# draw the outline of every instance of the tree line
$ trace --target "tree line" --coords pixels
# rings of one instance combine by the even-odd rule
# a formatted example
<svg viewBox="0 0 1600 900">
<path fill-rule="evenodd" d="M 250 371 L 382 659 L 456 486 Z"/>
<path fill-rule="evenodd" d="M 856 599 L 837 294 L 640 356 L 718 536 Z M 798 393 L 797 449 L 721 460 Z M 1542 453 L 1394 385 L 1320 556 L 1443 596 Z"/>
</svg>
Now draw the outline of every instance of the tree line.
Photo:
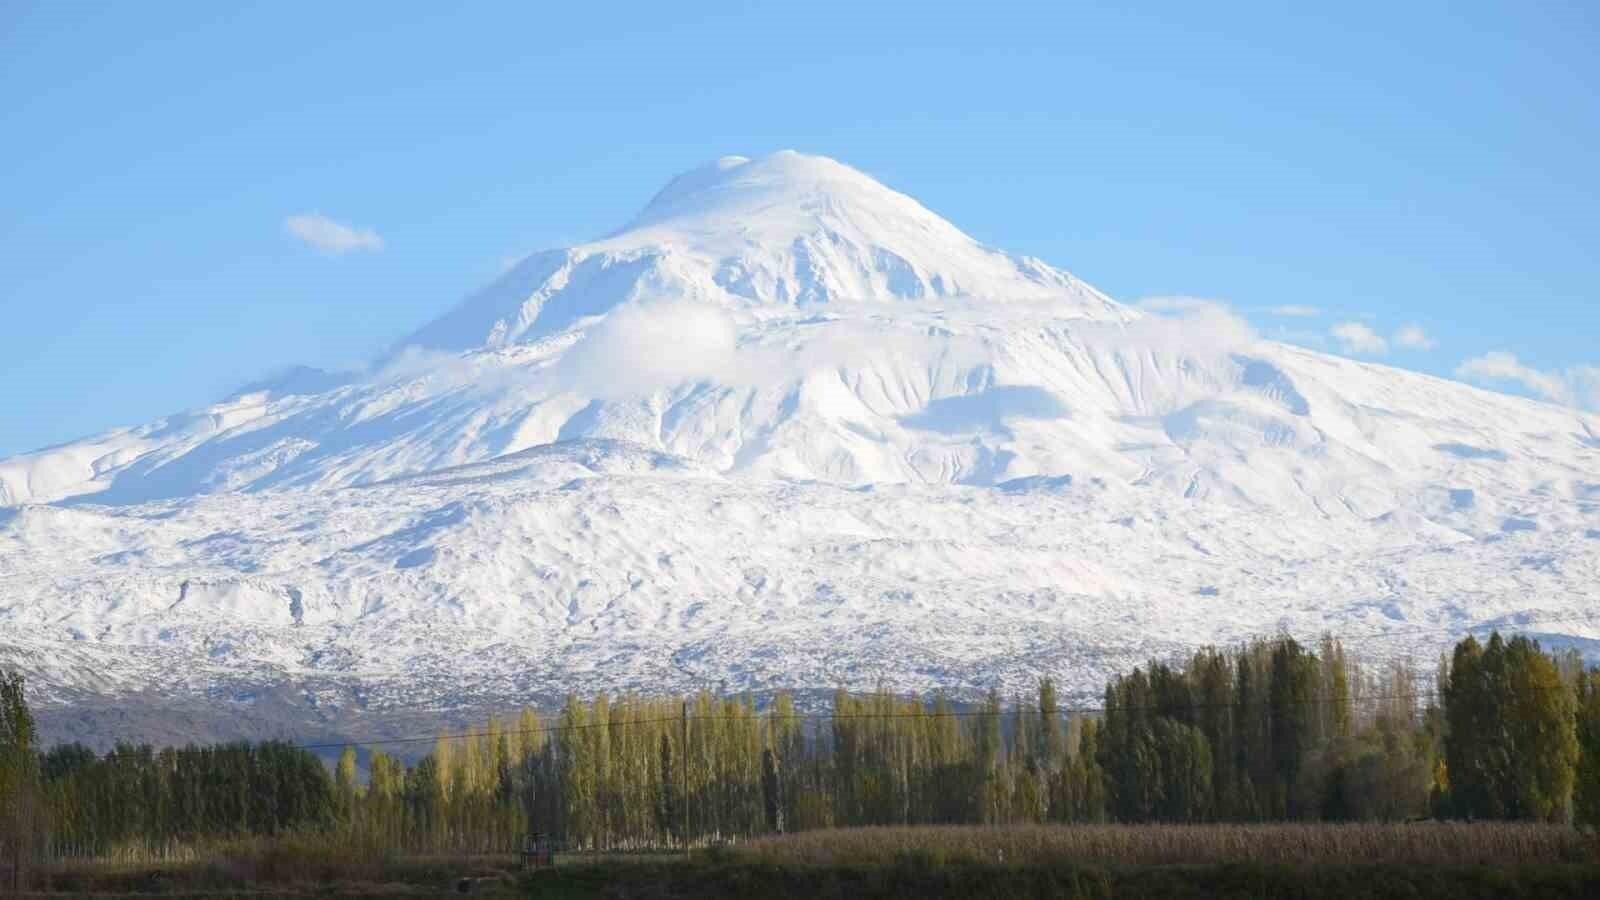
<svg viewBox="0 0 1600 900">
<path fill-rule="evenodd" d="M 468 735 L 440 735 L 431 751 L 412 761 L 374 749 L 346 748 L 331 767 L 306 748 L 272 740 L 162 749 L 121 745 L 102 755 L 75 743 L 38 751 L 18 675 L 0 677 L 0 856 L 21 859 L 41 844 L 89 853 L 154 852 L 219 838 L 311 832 L 396 850 L 505 852 L 534 831 L 570 847 L 619 850 L 697 845 L 761 834 L 851 825 L 1080 822 L 1237 822 L 1295 820 L 1517 819 L 1600 825 L 1600 670 L 1586 669 L 1575 654 L 1551 655 L 1527 638 L 1493 635 L 1483 644 L 1470 636 L 1426 676 L 1404 661 L 1373 669 L 1356 664 L 1331 636 L 1310 647 L 1285 636 L 1141 667 L 1110 680 L 1100 710 L 1066 711 L 1050 678 L 1009 703 L 996 692 L 961 707 L 946 698 L 836 692 L 826 714 L 801 714 L 787 693 L 760 707 L 750 698 L 569 697 L 558 713 L 491 720 Z"/>
</svg>

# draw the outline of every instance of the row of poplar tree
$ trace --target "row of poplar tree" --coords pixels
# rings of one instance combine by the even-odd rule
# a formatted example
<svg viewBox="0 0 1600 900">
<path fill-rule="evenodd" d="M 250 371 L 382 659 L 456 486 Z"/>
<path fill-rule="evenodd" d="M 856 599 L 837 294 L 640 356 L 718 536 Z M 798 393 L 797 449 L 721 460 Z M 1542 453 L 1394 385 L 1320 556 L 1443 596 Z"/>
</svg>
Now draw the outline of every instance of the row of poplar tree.
<svg viewBox="0 0 1600 900">
<path fill-rule="evenodd" d="M 316 831 L 354 842 L 417 851 L 505 851 L 533 832 L 572 848 L 636 849 L 697 844 L 781 831 L 870 824 L 1321 820 L 1393 820 L 1426 816 L 1600 823 L 1600 670 L 1585 670 L 1575 655 L 1552 656 L 1525 638 L 1494 635 L 1484 645 L 1468 637 L 1426 677 L 1402 662 L 1376 670 L 1354 664 L 1336 639 L 1312 648 L 1285 636 L 1224 650 L 1204 649 L 1179 664 L 1154 663 L 1113 679 L 1096 711 L 1063 710 L 1051 681 L 1006 705 L 995 692 L 975 705 L 958 706 L 944 699 L 836 693 L 828 713 L 802 714 L 786 694 L 760 708 L 750 699 L 571 697 L 556 716 L 492 720 L 472 734 L 442 736 L 420 760 L 348 747 L 331 768 L 307 749 L 275 741 L 166 749 L 120 746 L 101 756 L 77 744 L 34 752 L 19 680 L 0 721 L 0 842 L 19 847 L 18 827 L 32 828 L 47 844 L 98 855 L 134 847 L 150 852 L 216 837 Z"/>
</svg>

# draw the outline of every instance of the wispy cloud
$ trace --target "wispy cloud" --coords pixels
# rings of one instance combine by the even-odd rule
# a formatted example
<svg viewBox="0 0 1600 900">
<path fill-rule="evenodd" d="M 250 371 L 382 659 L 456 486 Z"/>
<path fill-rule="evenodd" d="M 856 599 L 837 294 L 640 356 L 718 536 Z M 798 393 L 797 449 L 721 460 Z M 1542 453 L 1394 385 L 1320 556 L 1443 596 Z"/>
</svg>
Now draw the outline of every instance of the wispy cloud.
<svg viewBox="0 0 1600 900">
<path fill-rule="evenodd" d="M 1280 317 L 1309 318 L 1322 315 L 1322 310 L 1316 306 L 1293 304 L 1268 307 L 1266 310 L 1269 314 Z"/>
<path fill-rule="evenodd" d="M 1251 325 L 1226 302 L 1200 297 L 1179 295 L 1147 297 L 1135 303 L 1140 309 L 1157 314 L 1124 325 L 1102 329 L 1086 328 L 1081 330 L 1087 338 L 1110 345 L 1138 347 L 1183 354 L 1229 353 L 1253 345 L 1259 338 Z"/>
<path fill-rule="evenodd" d="M 965 369 L 982 365 L 987 359 L 980 340 L 966 336 L 929 334 L 926 329 L 897 329 L 886 333 L 882 327 L 864 319 L 838 318 L 817 324 L 799 341 L 774 343 L 747 339 L 749 326 L 719 307 L 687 300 L 665 299 L 627 305 L 616 309 L 588 330 L 546 374 L 549 386 L 595 397 L 610 398 L 646 395 L 656 390 L 699 381 L 741 386 L 773 385 L 797 380 L 821 370 L 870 367 L 892 357 L 941 360 L 943 364 Z"/>
<path fill-rule="evenodd" d="M 1323 332 L 1305 328 L 1296 328 L 1280 326 L 1269 329 L 1263 334 L 1267 339 L 1312 348 L 1322 349 L 1328 346 L 1328 336 Z"/>
<path fill-rule="evenodd" d="M 1388 341 L 1367 325 L 1351 321 L 1341 323 L 1333 327 L 1329 333 L 1338 341 L 1343 352 L 1349 355 L 1379 356 L 1388 353 Z"/>
<path fill-rule="evenodd" d="M 1407 348 L 1425 350 L 1434 349 L 1439 344 L 1419 325 L 1412 324 L 1403 327 L 1396 332 L 1393 337 L 1394 343 Z"/>
<path fill-rule="evenodd" d="M 1224 310 L 1229 309 L 1228 303 L 1218 300 L 1188 295 L 1159 295 L 1142 298 L 1134 304 L 1143 310 L 1163 314 L 1184 314 L 1204 310 Z"/>
<path fill-rule="evenodd" d="M 870 368 L 912 360 L 943 370 L 989 370 L 995 349 L 986 338 L 947 329 L 950 324 L 992 322 L 998 313 L 993 306 L 951 298 L 928 318 L 911 316 L 886 329 L 879 304 L 833 303 L 824 317 L 808 317 L 796 333 L 767 327 L 747 314 L 689 300 L 664 298 L 627 303 L 559 338 L 570 343 L 552 356 L 542 352 L 511 372 L 478 354 L 448 354 L 408 348 L 368 377 L 376 381 L 420 379 L 429 393 L 465 389 L 483 393 L 495 403 L 525 404 L 531 394 L 568 394 L 607 401 L 642 397 L 696 383 L 741 387 L 764 387 L 800 381 L 820 372 Z M 1248 322 L 1214 300 L 1167 297 L 1142 304 L 1151 314 L 1126 322 L 1073 322 L 1073 336 L 1087 346 L 1118 353 L 1171 353 L 1187 359 L 1228 361 L 1258 339 Z M 1042 301 L 1035 307 L 1021 301 L 1006 306 L 1002 314 L 1036 324 L 1057 321 L 1056 305 Z"/>
<path fill-rule="evenodd" d="M 553 373 L 564 387 L 599 396 L 621 396 L 644 394 L 688 380 L 725 380 L 742 368 L 736 324 L 722 311 L 712 306 L 683 301 L 659 301 L 615 310 L 585 334 L 559 362 Z"/>
<path fill-rule="evenodd" d="M 1485 382 L 1509 382 L 1517 384 L 1533 395 L 1552 402 L 1600 410 L 1600 365 L 1579 365 L 1563 370 L 1540 370 L 1524 365 L 1513 352 L 1495 351 L 1464 361 L 1455 371 L 1458 376 Z"/>
<path fill-rule="evenodd" d="M 385 245 L 382 239 L 373 229 L 353 227 L 336 221 L 316 212 L 288 216 L 283 224 L 286 233 L 326 254 L 339 255 L 355 251 L 381 251 Z"/>
</svg>

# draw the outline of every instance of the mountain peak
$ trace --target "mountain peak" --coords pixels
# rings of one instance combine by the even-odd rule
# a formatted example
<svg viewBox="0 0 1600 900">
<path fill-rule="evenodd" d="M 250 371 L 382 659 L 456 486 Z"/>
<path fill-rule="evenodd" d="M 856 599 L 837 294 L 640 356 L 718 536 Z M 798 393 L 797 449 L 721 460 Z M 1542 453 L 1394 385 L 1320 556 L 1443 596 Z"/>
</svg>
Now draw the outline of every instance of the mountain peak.
<svg viewBox="0 0 1600 900">
<path fill-rule="evenodd" d="M 537 340 L 605 315 L 620 305 L 662 297 L 728 307 L 794 307 L 841 301 L 888 302 L 962 296 L 997 302 L 1021 299 L 1060 299 L 1061 316 L 1125 320 L 1130 312 L 1074 277 L 1041 262 L 986 247 L 910 197 L 835 159 L 785 150 L 758 158 L 726 156 L 672 178 L 628 225 L 597 242 L 533 254 L 481 292 L 413 335 L 406 344 L 451 351 Z"/>
<path fill-rule="evenodd" d="M 738 218 L 757 221 L 777 214 L 854 208 L 937 219 L 913 199 L 890 189 L 864 173 L 828 157 L 783 150 L 758 159 L 734 155 L 695 168 L 672 179 L 625 230 L 682 220 Z"/>
</svg>

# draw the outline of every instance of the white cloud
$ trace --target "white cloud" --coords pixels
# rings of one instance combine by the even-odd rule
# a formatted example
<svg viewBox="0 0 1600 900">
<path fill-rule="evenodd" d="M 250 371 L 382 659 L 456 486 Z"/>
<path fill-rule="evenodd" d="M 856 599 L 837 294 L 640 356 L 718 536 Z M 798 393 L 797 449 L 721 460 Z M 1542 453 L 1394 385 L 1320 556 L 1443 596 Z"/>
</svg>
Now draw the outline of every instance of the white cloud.
<svg viewBox="0 0 1600 900">
<path fill-rule="evenodd" d="M 326 254 L 338 255 L 361 250 L 378 251 L 383 249 L 384 241 L 374 230 L 351 227 L 333 220 L 319 213 L 313 212 L 286 217 L 283 224 L 286 233 Z"/>
<path fill-rule="evenodd" d="M 1343 322 L 1331 329 L 1330 334 L 1338 341 L 1343 352 L 1349 355 L 1363 355 L 1374 356 L 1383 355 L 1388 352 L 1388 341 L 1367 325 L 1357 322 Z"/>
<path fill-rule="evenodd" d="M 1227 304 L 1221 301 L 1186 295 L 1160 295 L 1143 298 L 1135 302 L 1138 307 L 1147 311 L 1163 314 L 1182 314 L 1207 309 L 1228 309 Z"/>
<path fill-rule="evenodd" d="M 800 379 L 820 370 L 865 367 L 895 356 L 941 360 L 943 364 L 961 368 L 979 366 L 986 359 L 981 342 L 975 338 L 910 329 L 885 330 L 880 323 L 851 319 L 834 319 L 814 324 L 802 339 L 777 342 L 741 339 L 741 325 L 729 312 L 711 305 L 685 300 L 655 300 L 620 307 L 588 329 L 548 373 L 550 387 L 603 398 L 643 396 L 656 390 L 701 381 L 740 386 L 766 386 Z"/>
<path fill-rule="evenodd" d="M 641 395 L 685 381 L 716 379 L 733 368 L 738 345 L 737 329 L 722 311 L 703 304 L 666 301 L 617 309 L 587 332 L 560 361 L 556 374 L 564 386 L 601 396 Z"/>
<path fill-rule="evenodd" d="M 994 351 L 980 337 L 952 333 L 912 320 L 886 330 L 878 305 L 829 304 L 835 316 L 809 323 L 799 338 L 766 339 L 783 333 L 751 329 L 746 319 L 715 306 L 691 301 L 662 299 L 621 306 L 587 329 L 555 364 L 533 378 L 541 388 L 606 399 L 645 396 L 655 391 L 701 381 L 740 386 L 766 386 L 799 380 L 819 371 L 875 367 L 894 357 L 924 361 L 939 368 L 968 369 L 986 365 Z M 1075 323 L 1072 330 L 1085 344 L 1125 352 L 1159 352 L 1197 359 L 1224 359 L 1255 344 L 1258 337 L 1248 322 L 1220 302 L 1192 297 L 1158 297 L 1138 304 L 1153 313 L 1125 323 L 1095 322 Z M 993 307 L 950 300 L 936 316 L 942 322 L 988 322 L 996 315 Z M 1053 316 L 1048 304 L 1030 312 L 1025 302 L 1007 307 L 1010 314 Z"/>
<path fill-rule="evenodd" d="M 1533 395 L 1552 402 L 1600 410 L 1600 365 L 1578 365 L 1562 371 L 1545 371 L 1526 366 L 1511 352 L 1495 351 L 1464 361 L 1455 371 L 1458 376 L 1481 381 L 1509 381 L 1517 384 Z"/>
<path fill-rule="evenodd" d="M 1265 311 L 1275 316 L 1305 318 L 1321 316 L 1322 312 L 1320 308 L 1308 305 L 1290 304 L 1270 307 Z"/>
<path fill-rule="evenodd" d="M 1412 324 L 1399 329 L 1393 336 L 1393 341 L 1400 346 L 1414 349 L 1429 350 L 1436 348 L 1438 343 L 1418 325 Z"/>
<path fill-rule="evenodd" d="M 1251 325 L 1225 302 L 1190 296 L 1159 296 L 1142 299 L 1135 305 L 1156 315 L 1141 318 L 1122 326 L 1108 326 L 1102 329 L 1086 328 L 1083 333 L 1089 340 L 1120 347 L 1137 347 L 1184 355 L 1198 355 L 1208 353 L 1230 353 L 1255 343 L 1258 337 Z"/>
<path fill-rule="evenodd" d="M 1266 331 L 1265 336 L 1271 340 L 1313 348 L 1322 349 L 1328 346 L 1328 337 L 1325 333 L 1309 329 L 1292 328 L 1279 326 Z"/>
<path fill-rule="evenodd" d="M 961 332 L 1004 315 L 1036 325 L 1059 325 L 1058 305 L 1048 301 L 1019 301 L 1003 307 L 952 298 L 921 315 L 889 319 L 879 303 L 830 302 L 828 314 L 807 317 L 801 330 L 775 329 L 747 313 L 683 299 L 655 299 L 624 304 L 559 338 L 568 346 L 526 353 L 529 365 L 507 367 L 493 354 L 457 354 L 406 348 L 366 377 L 375 382 L 418 381 L 418 390 L 431 396 L 464 389 L 485 395 L 487 404 L 526 405 L 530 396 L 567 394 L 605 400 L 638 398 L 700 382 L 739 387 L 763 387 L 791 383 L 826 371 L 876 368 L 892 360 L 913 361 L 942 371 L 986 370 L 996 351 L 989 338 Z M 1070 328 L 1084 345 L 1131 353 L 1169 353 L 1186 359 L 1226 361 L 1258 340 L 1250 324 L 1220 303 L 1196 298 L 1157 298 L 1143 305 L 1172 312 L 1139 316 L 1128 322 L 1072 322 Z"/>
</svg>

